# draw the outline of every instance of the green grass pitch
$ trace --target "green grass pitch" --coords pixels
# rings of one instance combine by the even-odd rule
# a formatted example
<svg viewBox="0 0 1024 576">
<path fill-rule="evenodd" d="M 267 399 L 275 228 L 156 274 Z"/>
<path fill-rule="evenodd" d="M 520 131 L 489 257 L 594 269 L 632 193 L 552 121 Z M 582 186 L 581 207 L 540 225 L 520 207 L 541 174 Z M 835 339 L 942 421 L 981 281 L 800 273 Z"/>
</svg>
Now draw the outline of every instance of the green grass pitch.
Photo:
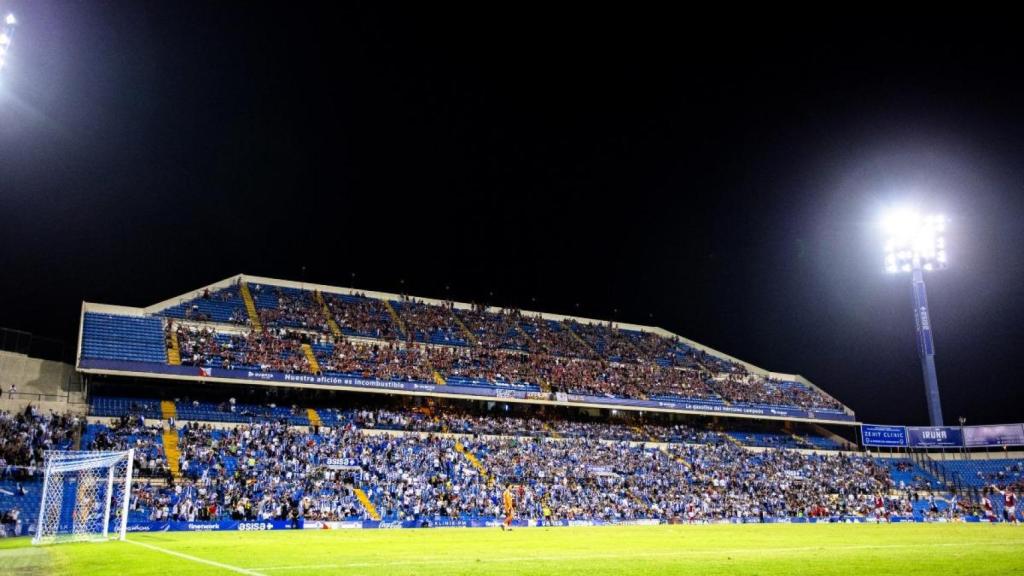
<svg viewBox="0 0 1024 576">
<path fill-rule="evenodd" d="M 551 574 L 596 576 L 609 574 L 780 575 L 911 575 L 1024 574 L 1024 526 L 965 524 L 820 525 L 738 525 L 521 529 L 506 534 L 497 529 L 426 529 L 130 534 L 128 542 L 90 543 L 34 547 L 24 538 L 0 540 L 0 573 L 20 575 L 64 574 L 80 576 L 194 575 L 235 574 L 279 576 L 351 574 L 360 576 L 403 575 L 518 574 L 536 576 Z"/>
</svg>

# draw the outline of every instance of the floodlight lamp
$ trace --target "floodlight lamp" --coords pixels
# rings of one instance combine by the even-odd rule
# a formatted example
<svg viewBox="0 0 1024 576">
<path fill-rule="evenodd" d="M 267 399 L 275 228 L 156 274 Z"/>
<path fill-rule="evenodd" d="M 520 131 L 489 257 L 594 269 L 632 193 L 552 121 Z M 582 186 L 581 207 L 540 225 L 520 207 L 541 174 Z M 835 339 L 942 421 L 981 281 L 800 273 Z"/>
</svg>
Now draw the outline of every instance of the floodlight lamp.
<svg viewBox="0 0 1024 576">
<path fill-rule="evenodd" d="M 5 33 L 0 33 L 0 46 L 5 46 L 10 44 L 11 42 L 11 38 Z"/>
<path fill-rule="evenodd" d="M 885 234 L 885 268 L 890 271 L 893 266 L 900 271 L 908 272 L 918 268 L 927 271 L 945 269 L 947 261 L 945 253 L 946 243 L 944 232 L 948 219 L 942 214 L 923 215 L 915 209 L 904 207 L 890 211 L 883 219 L 882 224 Z"/>
<path fill-rule="evenodd" d="M 6 15 L 5 20 L 5 24 L 9 26 L 12 26 L 17 25 L 17 20 L 13 14 L 14 13 L 10 13 Z"/>
<path fill-rule="evenodd" d="M 920 227 L 920 216 L 915 210 L 904 208 L 894 210 L 887 214 L 883 221 L 883 225 L 888 236 L 898 243 L 900 239 L 911 234 Z"/>
</svg>

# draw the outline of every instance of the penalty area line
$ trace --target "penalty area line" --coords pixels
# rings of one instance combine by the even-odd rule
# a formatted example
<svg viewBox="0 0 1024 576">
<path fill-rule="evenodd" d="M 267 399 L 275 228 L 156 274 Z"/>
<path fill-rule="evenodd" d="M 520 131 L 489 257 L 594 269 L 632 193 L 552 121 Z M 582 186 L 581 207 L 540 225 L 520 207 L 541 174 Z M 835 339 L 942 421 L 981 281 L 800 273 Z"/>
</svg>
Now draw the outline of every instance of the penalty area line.
<svg viewBox="0 0 1024 576">
<path fill-rule="evenodd" d="M 196 562 L 213 566 L 234 572 L 251 576 L 267 576 L 260 572 L 240 567 L 222 563 L 190 555 L 153 545 L 131 540 L 125 540 L 125 542 L 135 545 L 140 546 L 165 554 Z"/>
</svg>

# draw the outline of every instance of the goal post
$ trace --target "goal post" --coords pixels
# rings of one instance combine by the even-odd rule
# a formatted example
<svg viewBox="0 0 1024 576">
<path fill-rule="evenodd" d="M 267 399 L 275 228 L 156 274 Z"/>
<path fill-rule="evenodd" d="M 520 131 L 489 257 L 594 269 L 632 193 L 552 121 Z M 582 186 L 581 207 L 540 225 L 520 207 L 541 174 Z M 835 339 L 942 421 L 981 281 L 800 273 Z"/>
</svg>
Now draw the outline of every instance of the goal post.
<svg viewBox="0 0 1024 576">
<path fill-rule="evenodd" d="M 125 538 L 130 501 L 134 450 L 121 451 L 50 451 L 45 454 L 44 475 L 39 514 L 33 544 L 48 544 L 65 542 L 104 541 L 114 537 L 121 540 Z"/>
</svg>

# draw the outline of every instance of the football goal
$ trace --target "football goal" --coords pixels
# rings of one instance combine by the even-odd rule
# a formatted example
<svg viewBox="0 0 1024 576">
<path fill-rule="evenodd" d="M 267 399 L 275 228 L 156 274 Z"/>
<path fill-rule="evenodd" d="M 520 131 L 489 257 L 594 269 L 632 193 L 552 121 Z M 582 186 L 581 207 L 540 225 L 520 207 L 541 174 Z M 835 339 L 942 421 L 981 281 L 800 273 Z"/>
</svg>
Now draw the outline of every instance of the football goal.
<svg viewBox="0 0 1024 576">
<path fill-rule="evenodd" d="M 125 536 L 131 489 L 132 469 L 134 450 L 121 451 L 50 451 L 45 454 L 44 482 L 41 495 L 40 512 L 33 542 L 38 545 L 64 542 L 103 541 L 115 538 L 123 540 Z"/>
</svg>

